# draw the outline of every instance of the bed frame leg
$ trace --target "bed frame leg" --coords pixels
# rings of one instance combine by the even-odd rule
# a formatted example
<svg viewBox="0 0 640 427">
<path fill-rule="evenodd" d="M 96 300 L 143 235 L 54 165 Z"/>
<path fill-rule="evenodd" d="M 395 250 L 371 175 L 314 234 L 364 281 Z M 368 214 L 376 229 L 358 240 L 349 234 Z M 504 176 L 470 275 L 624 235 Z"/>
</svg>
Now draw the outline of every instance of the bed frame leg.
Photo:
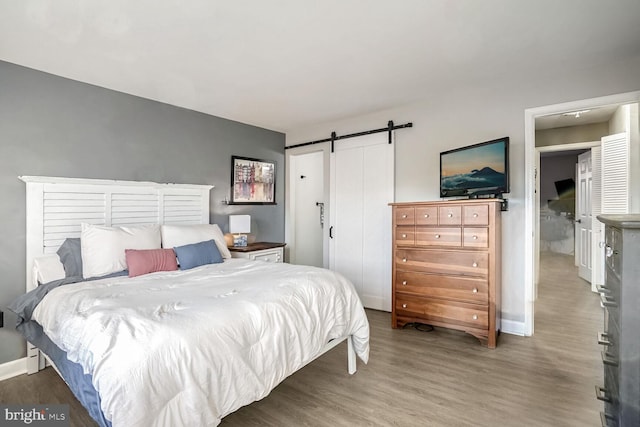
<svg viewBox="0 0 640 427">
<path fill-rule="evenodd" d="M 347 339 L 348 347 L 348 370 L 349 374 L 353 375 L 356 371 L 357 370 L 356 363 L 356 356 L 355 349 L 353 343 L 353 336 L 349 336 Z"/>
</svg>

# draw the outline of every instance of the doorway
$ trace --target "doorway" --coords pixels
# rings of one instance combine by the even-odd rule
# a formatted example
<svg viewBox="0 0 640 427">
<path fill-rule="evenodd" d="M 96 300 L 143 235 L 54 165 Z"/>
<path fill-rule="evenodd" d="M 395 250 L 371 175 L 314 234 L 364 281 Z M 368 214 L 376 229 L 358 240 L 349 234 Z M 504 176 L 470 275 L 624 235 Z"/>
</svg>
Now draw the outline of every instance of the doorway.
<svg viewBox="0 0 640 427">
<path fill-rule="evenodd" d="M 286 179 L 287 185 L 285 191 L 286 206 L 285 237 L 288 263 L 301 264 L 329 268 L 328 225 L 328 213 L 330 209 L 329 178 L 328 168 L 330 153 L 330 144 L 318 144 L 310 147 L 294 148 L 286 151 Z"/>
<path fill-rule="evenodd" d="M 537 204 L 539 195 L 537 191 L 537 175 L 539 171 L 539 153 L 536 149 L 536 120 L 548 116 L 571 112 L 576 112 L 604 106 L 637 103 L 640 99 L 640 91 L 553 105 L 525 110 L 525 267 L 524 276 L 525 280 L 524 335 L 533 335 L 534 329 L 534 305 L 536 297 L 536 285 L 538 281 L 539 253 L 539 233 Z"/>
</svg>

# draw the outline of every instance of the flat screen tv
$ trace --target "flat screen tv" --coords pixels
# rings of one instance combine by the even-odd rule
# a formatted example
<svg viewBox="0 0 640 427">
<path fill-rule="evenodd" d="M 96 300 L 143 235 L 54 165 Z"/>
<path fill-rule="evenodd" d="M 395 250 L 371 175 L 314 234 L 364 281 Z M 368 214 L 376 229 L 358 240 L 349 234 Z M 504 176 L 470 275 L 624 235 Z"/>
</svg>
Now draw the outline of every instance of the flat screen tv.
<svg viewBox="0 0 640 427">
<path fill-rule="evenodd" d="M 440 197 L 466 196 L 472 198 L 482 195 L 492 195 L 499 197 L 504 193 L 509 193 L 509 137 L 501 138 L 447 151 L 440 153 Z"/>
</svg>

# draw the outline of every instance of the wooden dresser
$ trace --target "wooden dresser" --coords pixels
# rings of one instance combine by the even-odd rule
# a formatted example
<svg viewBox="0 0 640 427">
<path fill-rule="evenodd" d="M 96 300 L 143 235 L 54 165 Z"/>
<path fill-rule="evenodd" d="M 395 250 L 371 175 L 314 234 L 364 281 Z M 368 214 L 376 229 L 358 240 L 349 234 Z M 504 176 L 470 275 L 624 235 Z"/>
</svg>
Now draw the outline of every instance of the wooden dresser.
<svg viewBox="0 0 640 427">
<path fill-rule="evenodd" d="M 599 334 L 598 342 L 605 347 L 601 354 L 604 373 L 604 387 L 596 386 L 596 397 L 604 402 L 604 411 L 601 415 L 602 426 L 640 426 L 640 213 L 627 215 L 601 215 L 597 217 L 605 226 L 605 285 L 599 289 L 605 310 L 604 332 Z"/>
<path fill-rule="evenodd" d="M 393 231 L 392 326 L 396 328 L 414 322 L 461 330 L 473 335 L 490 348 L 495 348 L 500 326 L 501 267 L 500 201 L 495 198 L 430 202 L 393 203 Z"/>
</svg>

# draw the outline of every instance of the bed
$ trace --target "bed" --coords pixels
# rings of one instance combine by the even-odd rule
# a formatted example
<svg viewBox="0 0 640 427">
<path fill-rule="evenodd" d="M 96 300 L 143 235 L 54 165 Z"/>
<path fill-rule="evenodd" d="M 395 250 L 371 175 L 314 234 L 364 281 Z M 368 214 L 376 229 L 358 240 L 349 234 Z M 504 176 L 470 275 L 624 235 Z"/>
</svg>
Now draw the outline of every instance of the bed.
<svg viewBox="0 0 640 427">
<path fill-rule="evenodd" d="M 128 426 L 169 425 L 217 425 L 225 415 L 264 397 L 288 376 L 343 341 L 348 343 L 348 373 L 354 374 L 356 354 L 366 364 L 369 350 L 369 326 L 362 306 L 352 284 L 337 273 L 319 268 L 224 257 L 224 239 L 218 226 L 209 225 L 209 186 L 30 177 L 21 177 L 27 184 L 27 295 L 12 310 L 22 313 L 19 329 L 28 340 L 28 371 L 37 373 L 49 360 L 99 425 Z M 130 246 L 146 240 L 139 230 L 150 235 L 154 226 L 161 230 L 160 239 L 165 249 L 131 249 L 127 252 L 128 274 L 118 271 L 118 266 L 79 277 L 67 275 L 52 281 L 46 280 L 61 274 L 59 265 L 54 264 L 62 246 L 82 235 L 82 259 L 92 251 L 90 230 L 107 233 L 129 231 Z M 175 247 L 174 261 L 189 269 L 158 269 L 129 276 L 140 268 L 128 256 L 165 252 Z M 221 256 L 213 262 L 189 264 L 194 256 L 205 243 Z M 198 242 L 201 231 L 213 239 Z M 105 240 L 98 240 L 103 250 Z"/>
</svg>

